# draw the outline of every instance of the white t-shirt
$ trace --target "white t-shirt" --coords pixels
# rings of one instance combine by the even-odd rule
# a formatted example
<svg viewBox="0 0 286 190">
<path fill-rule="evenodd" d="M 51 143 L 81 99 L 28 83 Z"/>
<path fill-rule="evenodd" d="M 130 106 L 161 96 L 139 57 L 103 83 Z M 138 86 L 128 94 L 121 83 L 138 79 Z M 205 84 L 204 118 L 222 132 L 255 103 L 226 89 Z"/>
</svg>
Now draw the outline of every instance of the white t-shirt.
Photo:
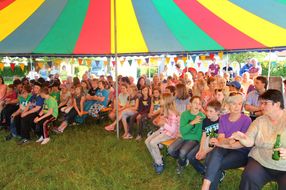
<svg viewBox="0 0 286 190">
<path fill-rule="evenodd" d="M 272 159 L 273 149 L 276 140 L 277 134 L 281 134 L 281 147 L 286 148 L 286 112 L 285 110 L 281 119 L 278 124 L 274 126 L 270 121 L 268 117 L 264 115 L 259 117 L 255 120 L 253 122 L 250 126 L 247 132 L 246 131 L 247 136 L 254 140 L 254 146 L 251 150 L 249 154 L 249 156 L 256 160 L 258 162 L 264 167 L 276 170 L 282 171 L 286 171 L 286 160 L 282 160 L 276 161 Z"/>
</svg>

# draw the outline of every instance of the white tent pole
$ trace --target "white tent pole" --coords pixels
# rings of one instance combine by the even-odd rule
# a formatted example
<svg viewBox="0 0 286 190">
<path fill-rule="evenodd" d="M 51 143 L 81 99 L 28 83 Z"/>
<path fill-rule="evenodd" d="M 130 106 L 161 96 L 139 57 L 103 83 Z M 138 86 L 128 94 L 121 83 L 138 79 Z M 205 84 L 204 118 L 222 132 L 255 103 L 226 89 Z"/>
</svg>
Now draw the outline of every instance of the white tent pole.
<svg viewBox="0 0 286 190">
<path fill-rule="evenodd" d="M 116 5 L 116 0 L 114 0 L 114 42 L 115 58 L 115 72 L 116 88 L 116 103 L 115 107 L 116 113 L 116 125 L 117 137 L 119 140 L 119 124 L 118 115 L 119 117 L 118 108 L 118 66 L 117 59 L 118 61 L 117 48 L 117 28 Z"/>
<path fill-rule="evenodd" d="M 189 69 L 188 64 L 189 56 L 187 52 L 187 56 L 186 65 L 187 71 L 185 72 L 188 72 L 188 67 Z M 185 64 L 185 63 L 184 62 L 184 64 Z"/>
<path fill-rule="evenodd" d="M 228 72 L 229 64 L 229 55 L 227 51 L 227 59 L 226 72 L 227 73 L 230 75 L 229 70 Z"/>
<path fill-rule="evenodd" d="M 148 78 L 150 81 L 150 59 L 149 57 L 148 66 Z"/>
<path fill-rule="evenodd" d="M 267 76 L 268 81 L 267 90 L 269 86 L 270 77 L 271 69 L 271 51 L 270 49 L 269 56 L 268 69 L 268 78 Z"/>
</svg>

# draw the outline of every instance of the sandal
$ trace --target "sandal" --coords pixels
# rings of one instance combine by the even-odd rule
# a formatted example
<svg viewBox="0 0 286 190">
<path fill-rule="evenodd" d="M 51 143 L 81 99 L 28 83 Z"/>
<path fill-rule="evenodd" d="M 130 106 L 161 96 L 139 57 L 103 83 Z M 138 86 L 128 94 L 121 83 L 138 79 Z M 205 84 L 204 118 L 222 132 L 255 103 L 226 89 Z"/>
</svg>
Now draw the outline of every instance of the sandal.
<svg viewBox="0 0 286 190">
<path fill-rule="evenodd" d="M 105 130 L 108 131 L 114 131 L 114 127 L 111 125 L 109 125 L 105 127 Z"/>
<path fill-rule="evenodd" d="M 127 136 L 123 136 L 123 139 L 128 140 L 133 138 L 134 137 L 130 134 L 125 135 Z"/>
</svg>

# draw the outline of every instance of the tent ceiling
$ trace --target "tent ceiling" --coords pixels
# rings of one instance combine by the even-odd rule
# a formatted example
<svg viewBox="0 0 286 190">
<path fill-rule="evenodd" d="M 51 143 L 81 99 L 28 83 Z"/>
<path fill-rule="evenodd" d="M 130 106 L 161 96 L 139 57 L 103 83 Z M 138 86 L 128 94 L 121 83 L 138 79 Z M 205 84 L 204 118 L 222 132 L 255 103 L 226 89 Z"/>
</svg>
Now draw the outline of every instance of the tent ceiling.
<svg viewBox="0 0 286 190">
<path fill-rule="evenodd" d="M 258 49 L 280 47 L 286 47 L 286 1 L 268 0 L 261 1 L 257 0 L 248 1 L 242 0 L 232 0 L 228 1 L 222 0 L 133 0 L 117 0 L 116 8 L 118 53 L 124 54 L 129 53 L 178 52 L 209 51 L 246 49 Z M 113 0 L 16 0 L 0 0 L 0 54 L 54 54 L 59 55 L 84 54 L 101 55 L 114 53 L 114 9 Z"/>
</svg>

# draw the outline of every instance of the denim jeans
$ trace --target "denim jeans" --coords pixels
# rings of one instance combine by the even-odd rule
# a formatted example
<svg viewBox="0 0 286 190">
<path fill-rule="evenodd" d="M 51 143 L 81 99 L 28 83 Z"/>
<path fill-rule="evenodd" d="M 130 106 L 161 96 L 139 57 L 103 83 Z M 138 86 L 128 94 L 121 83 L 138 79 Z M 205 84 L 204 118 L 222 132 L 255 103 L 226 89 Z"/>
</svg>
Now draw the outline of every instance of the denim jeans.
<svg viewBox="0 0 286 190">
<path fill-rule="evenodd" d="M 286 190 L 286 172 L 284 171 L 279 171 L 263 167 L 262 165 L 252 158 L 249 158 L 249 160 L 242 175 L 242 176 L 240 184 L 240 190 L 258 190 L 262 189 L 265 184 L 271 181 L 275 181 L 277 182 L 279 187 L 277 188 L 280 190 Z"/>
<path fill-rule="evenodd" d="M 185 140 L 181 138 L 179 138 L 173 143 L 172 143 L 168 149 L 168 151 L 169 155 L 170 155 L 176 159 L 178 159 L 178 163 L 182 166 L 185 166 L 186 164 L 186 157 L 189 152 L 197 145 L 198 145 L 198 143 L 197 141 Z"/>
<path fill-rule="evenodd" d="M 227 149 L 216 147 L 211 151 L 209 156 L 210 156 L 206 163 L 206 170 L 205 179 L 207 179 L 212 182 L 211 183 L 211 188 L 209 189 L 217 189 L 218 183 L 219 183 L 219 179 L 223 170 L 232 169 L 233 169 L 245 166 L 248 160 L 248 152 L 238 150 Z"/>
<path fill-rule="evenodd" d="M 202 161 L 197 160 L 196 157 L 197 152 L 199 151 L 200 146 L 199 144 L 197 145 L 188 153 L 187 158 L 192 166 L 193 166 L 196 171 L 202 175 L 205 175 L 206 169 L 205 165 L 200 162 Z"/>
</svg>

